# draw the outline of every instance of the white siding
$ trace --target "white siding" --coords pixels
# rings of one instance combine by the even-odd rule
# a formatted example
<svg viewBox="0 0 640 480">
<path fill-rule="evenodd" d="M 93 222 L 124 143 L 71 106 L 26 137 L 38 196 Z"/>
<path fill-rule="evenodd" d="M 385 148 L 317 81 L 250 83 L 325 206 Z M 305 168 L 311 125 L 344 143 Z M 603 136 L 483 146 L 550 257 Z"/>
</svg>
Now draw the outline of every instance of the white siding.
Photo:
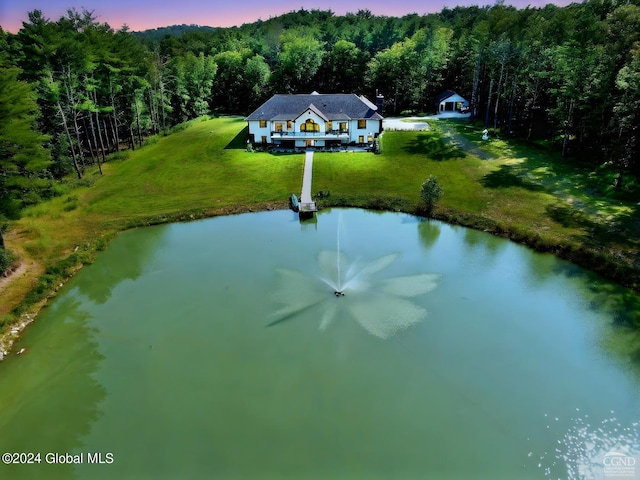
<svg viewBox="0 0 640 480">
<path fill-rule="evenodd" d="M 267 143 L 271 143 L 271 133 L 272 129 L 270 120 L 266 122 L 266 127 L 260 128 L 260 121 L 249 121 L 249 134 L 254 136 L 254 143 L 261 143 L 261 137 L 265 135 L 267 139 Z"/>
<path fill-rule="evenodd" d="M 358 129 L 358 120 L 352 120 L 350 123 L 350 141 L 359 143 L 359 137 L 362 136 L 364 137 L 364 141 L 366 144 L 370 133 L 373 140 L 380 131 L 380 121 L 368 119 L 366 122 L 366 127 L 363 129 Z"/>
<path fill-rule="evenodd" d="M 314 112 L 309 110 L 307 110 L 295 120 L 295 129 L 294 127 L 295 132 L 300 132 L 300 126 L 310 119 L 314 121 L 317 124 L 319 124 L 319 132 L 325 132 L 325 120 L 323 119 Z"/>
</svg>

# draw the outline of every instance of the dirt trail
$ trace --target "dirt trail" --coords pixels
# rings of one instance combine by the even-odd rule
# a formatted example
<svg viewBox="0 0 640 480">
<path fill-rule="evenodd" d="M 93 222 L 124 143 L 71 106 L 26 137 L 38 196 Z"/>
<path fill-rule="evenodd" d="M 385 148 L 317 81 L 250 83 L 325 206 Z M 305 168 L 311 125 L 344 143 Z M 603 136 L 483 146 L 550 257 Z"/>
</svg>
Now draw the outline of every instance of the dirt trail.
<svg viewBox="0 0 640 480">
<path fill-rule="evenodd" d="M 28 269 L 27 265 L 22 261 L 19 266 L 7 275 L 0 275 L 0 292 L 4 290 L 6 286 L 16 278 L 26 273 Z"/>
</svg>

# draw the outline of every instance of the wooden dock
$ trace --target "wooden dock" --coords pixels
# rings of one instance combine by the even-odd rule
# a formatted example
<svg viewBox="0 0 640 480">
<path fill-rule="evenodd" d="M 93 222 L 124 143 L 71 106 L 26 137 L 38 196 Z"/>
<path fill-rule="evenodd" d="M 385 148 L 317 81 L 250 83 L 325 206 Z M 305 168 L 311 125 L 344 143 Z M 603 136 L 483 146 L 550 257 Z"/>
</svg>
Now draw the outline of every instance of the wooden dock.
<svg viewBox="0 0 640 480">
<path fill-rule="evenodd" d="M 313 151 L 307 151 L 305 154 L 305 162 L 303 178 L 302 192 L 299 205 L 299 211 L 301 215 L 307 214 L 307 215 L 317 211 L 316 203 L 312 199 L 311 192 L 312 180 L 313 158 Z"/>
</svg>

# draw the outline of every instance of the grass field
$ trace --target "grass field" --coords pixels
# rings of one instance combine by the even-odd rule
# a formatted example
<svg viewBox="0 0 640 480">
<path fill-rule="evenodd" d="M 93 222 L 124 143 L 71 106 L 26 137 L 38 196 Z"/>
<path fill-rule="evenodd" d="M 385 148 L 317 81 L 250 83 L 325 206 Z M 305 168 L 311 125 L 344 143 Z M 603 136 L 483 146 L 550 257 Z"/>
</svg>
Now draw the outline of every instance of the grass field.
<svg viewBox="0 0 640 480">
<path fill-rule="evenodd" d="M 638 203 L 611 198 L 606 175 L 569 163 L 538 147 L 499 140 L 482 143 L 472 126 L 451 122 L 435 123 L 432 131 L 384 133 L 381 155 L 361 153 L 317 153 L 314 158 L 314 192 L 328 193 L 319 206 L 346 205 L 420 212 L 419 192 L 422 181 L 433 174 L 444 187 L 444 196 L 433 213 L 436 217 L 502 234 L 544 250 L 550 250 L 577 262 L 603 272 L 639 289 L 640 215 Z M 53 291 L 80 264 L 88 262 L 120 231 L 137 226 L 266 208 L 285 208 L 288 195 L 301 189 L 304 155 L 246 153 L 243 119 L 225 118 L 193 120 L 187 127 L 165 137 L 151 139 L 145 147 L 104 164 L 102 177 L 97 171 L 88 171 L 82 181 L 67 180 L 62 196 L 28 209 L 6 236 L 7 246 L 21 255 L 26 270 L 5 283 L 0 292 L 0 324 L 10 325 L 27 305 L 35 305 Z M 475 146 L 466 149 L 452 143 L 446 133 L 451 131 Z"/>
</svg>

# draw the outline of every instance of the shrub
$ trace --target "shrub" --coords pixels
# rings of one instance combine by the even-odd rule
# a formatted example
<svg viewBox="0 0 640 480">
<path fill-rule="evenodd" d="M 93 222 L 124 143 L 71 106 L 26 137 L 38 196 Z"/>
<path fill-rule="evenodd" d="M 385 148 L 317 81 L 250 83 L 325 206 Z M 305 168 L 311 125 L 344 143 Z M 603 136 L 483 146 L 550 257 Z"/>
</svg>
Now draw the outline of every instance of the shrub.
<svg viewBox="0 0 640 480">
<path fill-rule="evenodd" d="M 443 190 L 441 185 L 440 185 L 435 177 L 431 176 L 422 184 L 420 196 L 422 200 L 425 204 L 428 214 L 431 214 L 435 205 L 441 198 L 443 194 Z"/>
<path fill-rule="evenodd" d="M 4 274 L 12 265 L 17 259 L 17 255 L 10 251 L 4 248 L 0 248 L 0 274 Z"/>
</svg>

